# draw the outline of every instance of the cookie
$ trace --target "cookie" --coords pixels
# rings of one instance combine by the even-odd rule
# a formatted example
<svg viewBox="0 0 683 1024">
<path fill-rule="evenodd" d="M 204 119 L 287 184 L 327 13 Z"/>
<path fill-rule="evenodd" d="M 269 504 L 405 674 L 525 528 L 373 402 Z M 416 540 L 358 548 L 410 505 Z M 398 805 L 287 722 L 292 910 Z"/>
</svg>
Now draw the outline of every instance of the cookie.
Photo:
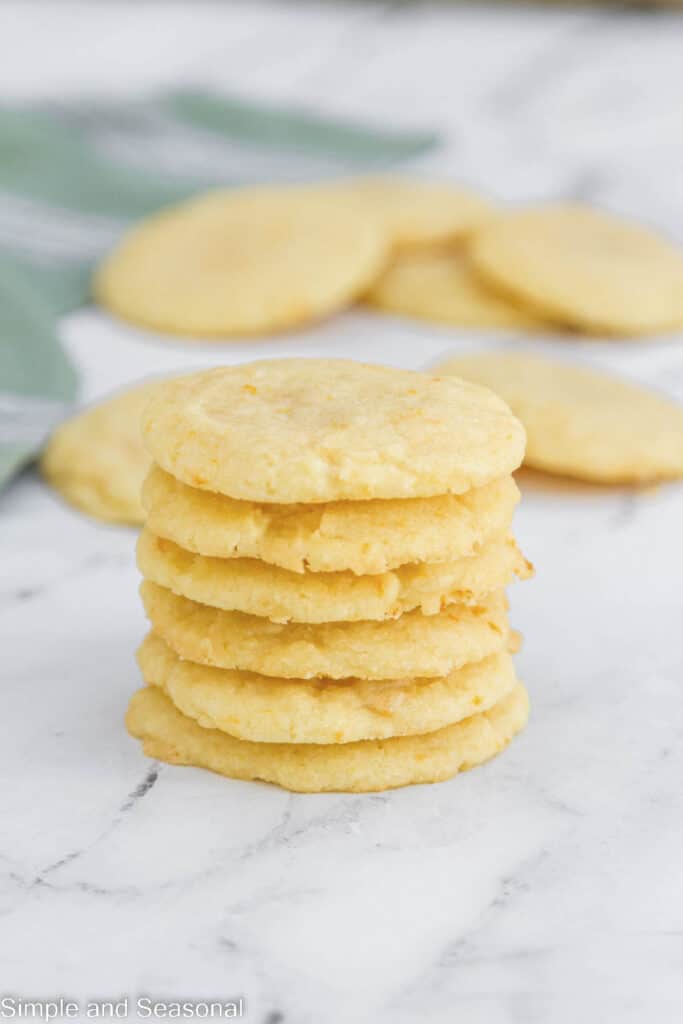
<svg viewBox="0 0 683 1024">
<path fill-rule="evenodd" d="M 48 441 L 40 462 L 41 473 L 66 501 L 85 514 L 107 522 L 137 524 L 145 519 L 140 497 L 141 486 L 152 461 L 143 445 L 140 423 L 142 411 L 154 390 L 160 386 L 160 382 L 152 381 L 135 388 L 124 391 L 96 404 L 71 418 L 59 426 Z"/>
<path fill-rule="evenodd" d="M 530 467 L 583 480 L 611 484 L 636 484 L 683 477 L 683 406 L 663 396 L 608 373 L 524 353 L 493 353 L 453 358 L 440 365 L 440 372 L 455 374 L 489 386 L 502 396 L 525 425 L 528 438 L 525 462 Z"/>
<path fill-rule="evenodd" d="M 303 744 L 255 743 L 235 738 L 218 730 L 205 728 L 181 714 L 157 687 L 145 687 L 133 695 L 125 718 L 129 733 L 140 740 L 147 756 L 174 764 L 195 765 L 237 779 L 267 781 L 298 792 L 348 791 L 359 792 L 379 791 L 410 784 L 441 781 L 487 760 L 500 752 L 528 720 L 528 696 L 523 686 L 519 683 L 493 708 L 436 731 L 421 735 L 339 744 Z"/>
<path fill-rule="evenodd" d="M 166 332 L 211 337 L 260 334 L 299 326 L 345 307 L 371 283 L 386 260 L 386 238 L 374 220 L 348 208 L 340 209 L 297 188 L 250 188 L 217 191 L 168 209 L 145 220 L 127 234 L 98 270 L 93 284 L 96 297 L 108 310 L 133 323 Z"/>
<path fill-rule="evenodd" d="M 430 732 L 492 707 L 514 687 L 516 680 L 510 655 L 503 651 L 442 678 L 371 681 L 352 679 L 343 681 L 287 679 L 275 679 L 257 674 L 209 667 L 182 660 L 155 633 L 148 634 L 137 655 L 143 677 L 148 684 L 160 687 L 182 713 L 206 728 L 218 729 L 243 740 L 258 742 L 331 744 Z"/>
<path fill-rule="evenodd" d="M 531 568 L 510 536 L 497 537 L 475 554 L 457 561 L 438 564 L 411 564 L 383 574 L 359 576 L 349 572 L 299 574 L 253 559 L 219 559 L 190 553 L 170 541 L 158 537 L 147 528 L 141 533 L 137 547 L 137 565 L 144 577 L 176 594 L 208 606 L 265 617 L 277 623 L 296 622 L 321 623 L 326 622 L 391 619 L 419 607 L 424 615 L 434 615 L 453 603 L 475 603 L 483 597 L 508 585 L 515 575 L 528 578 Z"/>
<path fill-rule="evenodd" d="M 530 312 L 484 284 L 478 275 L 474 273 L 465 250 L 451 247 L 438 249 L 418 249 L 398 256 L 372 286 L 365 297 L 368 304 L 385 311 L 458 327 L 501 328 L 536 330 L 541 328 L 540 321 Z"/>
<path fill-rule="evenodd" d="M 379 176 L 346 180 L 319 187 L 315 190 L 335 204 L 349 204 L 365 216 L 378 222 L 393 248 L 402 249 L 449 241 L 466 235 L 492 218 L 495 214 L 491 204 L 473 191 L 443 182 Z"/>
<path fill-rule="evenodd" d="M 503 402 L 489 390 L 455 379 L 345 360 L 280 359 L 211 370 L 171 381 L 153 398 L 142 420 L 147 448 L 161 468 L 190 486 L 253 502 L 331 502 L 348 499 L 427 497 L 445 493 L 460 493 L 485 484 L 517 468 L 523 458 L 524 430 Z"/>
<path fill-rule="evenodd" d="M 511 476 L 502 477 L 484 486 L 458 495 L 449 494 L 426 498 L 353 501 L 303 505 L 256 504 L 189 487 L 154 465 L 144 483 L 142 497 L 150 530 L 192 552 L 220 558 L 255 558 L 297 573 L 350 571 L 359 575 L 383 573 L 408 562 L 437 562 L 461 558 L 473 553 L 491 537 L 508 529 L 520 494 Z"/>
<path fill-rule="evenodd" d="M 426 616 L 412 611 L 392 621 L 315 624 L 276 624 L 265 618 L 212 608 L 183 598 L 149 581 L 143 581 L 140 590 L 145 610 L 155 632 L 183 659 L 224 668 L 236 668 L 276 677 L 309 679 L 313 677 L 383 679 L 447 675 L 454 670 L 506 648 L 509 634 L 505 598 L 500 592 L 490 595 L 478 605 L 452 605 L 438 615 Z"/>
<path fill-rule="evenodd" d="M 539 315 L 589 332 L 632 335 L 676 329 L 683 324 L 683 252 L 652 232 L 614 216 L 578 205 L 549 206 L 515 213 L 487 224 L 475 236 L 470 249 L 473 263 L 484 279 L 534 310 Z"/>
</svg>

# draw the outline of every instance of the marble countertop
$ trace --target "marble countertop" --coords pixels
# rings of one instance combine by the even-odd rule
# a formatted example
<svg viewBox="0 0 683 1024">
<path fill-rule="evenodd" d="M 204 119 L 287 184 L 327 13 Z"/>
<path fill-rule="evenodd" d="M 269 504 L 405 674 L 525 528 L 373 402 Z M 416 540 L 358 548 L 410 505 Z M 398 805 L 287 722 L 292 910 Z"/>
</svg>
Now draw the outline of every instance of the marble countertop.
<svg viewBox="0 0 683 1024">
<path fill-rule="evenodd" d="M 683 658 L 681 640 L 683 490 L 674 486 L 646 492 L 592 489 L 526 478 L 516 529 L 538 577 L 512 590 L 512 617 L 527 639 L 517 664 L 533 698 L 530 727 L 499 760 L 448 783 L 367 796 L 300 796 L 146 761 L 121 724 L 127 698 L 139 683 L 132 653 L 146 628 L 136 592 L 132 531 L 106 528 L 74 514 L 29 473 L 0 498 L 2 761 L 0 868 L 0 995 L 112 999 L 245 997 L 248 1020 L 260 1024 L 450 1024 L 676 1023 L 683 1013 Z M 447 143 L 420 166 L 516 200 L 579 196 L 642 217 L 683 239 L 682 22 L 678 15 L 625 10 L 263 3 L 7 4 L 0 9 L 0 90 L 5 100 L 45 94 L 118 93 L 169 82 L 202 81 L 250 95 L 313 103 L 326 111 L 441 129 Z M 221 346 L 154 340 L 87 309 L 63 322 L 64 341 L 82 371 L 86 400 L 145 374 L 271 354 L 343 354 L 414 367 L 473 340 L 464 334 L 356 312 L 280 340 Z M 533 343 L 615 368 L 683 396 L 683 338 L 621 344 L 544 339 Z M 479 344 L 511 341 L 491 334 Z"/>
</svg>

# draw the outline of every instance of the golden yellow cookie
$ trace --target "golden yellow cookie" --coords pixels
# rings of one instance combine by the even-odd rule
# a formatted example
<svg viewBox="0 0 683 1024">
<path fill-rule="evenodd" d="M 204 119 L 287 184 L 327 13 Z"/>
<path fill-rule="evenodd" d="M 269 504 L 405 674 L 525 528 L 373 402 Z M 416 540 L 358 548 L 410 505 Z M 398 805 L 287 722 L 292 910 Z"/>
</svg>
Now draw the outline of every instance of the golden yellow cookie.
<svg viewBox="0 0 683 1024">
<path fill-rule="evenodd" d="M 59 426 L 50 439 L 42 456 L 40 465 L 43 476 L 68 502 L 86 514 L 105 521 L 135 524 L 143 521 L 144 515 L 140 497 L 141 486 L 152 461 L 143 445 L 140 422 L 142 411 L 154 390 L 160 386 L 159 381 L 152 381 L 104 400 L 81 412 Z"/>
<path fill-rule="evenodd" d="M 189 201 L 148 218 L 126 235 L 97 272 L 94 285 L 96 297 L 107 309 L 135 323 L 170 332 L 203 336 L 249 335 L 286 329 L 319 318 L 346 306 L 370 284 L 386 260 L 386 239 L 376 222 L 349 208 L 340 209 L 298 188 L 249 188 L 218 191 Z"/>
<path fill-rule="evenodd" d="M 498 392 L 509 404 L 525 426 L 528 438 L 525 463 L 533 468 L 595 482 L 612 483 L 639 483 L 683 477 L 683 406 L 670 399 L 613 375 L 592 369 L 521 353 L 493 353 L 453 358 L 441 364 L 440 372 L 451 373 L 485 384 Z"/>
<path fill-rule="evenodd" d="M 347 203 L 367 217 L 374 218 L 380 225 L 393 247 L 400 248 L 427 245 L 462 237 L 494 217 L 494 210 L 490 203 L 472 191 L 445 182 L 377 176 L 336 182 L 314 188 L 316 192 L 336 203 Z"/>
<path fill-rule="evenodd" d="M 257 674 L 209 667 L 182 660 L 154 633 L 148 634 L 137 655 L 145 682 L 160 687 L 183 714 L 210 729 L 218 729 L 240 739 L 258 742 L 298 743 L 341 743 L 433 731 L 494 706 L 514 687 L 516 680 L 510 655 L 503 651 L 442 678 L 371 681 L 353 679 L 341 681 L 277 679 Z"/>
<path fill-rule="evenodd" d="M 484 284 L 472 269 L 465 251 L 457 248 L 416 250 L 399 255 L 372 286 L 366 296 L 367 303 L 389 312 L 463 327 L 540 329 L 541 323 L 530 312 Z"/>
<path fill-rule="evenodd" d="M 441 781 L 483 762 L 500 752 L 528 720 L 528 694 L 520 683 L 511 692 L 492 708 L 441 729 L 421 735 L 329 745 L 305 744 L 256 743 L 238 739 L 218 730 L 205 728 L 181 714 L 157 687 L 146 687 L 133 694 L 126 716 L 127 729 L 131 735 L 141 740 L 147 756 L 174 764 L 194 765 L 237 779 L 268 781 L 298 792 L 348 791 L 359 792 L 378 791 L 411 784 Z"/>
<path fill-rule="evenodd" d="M 509 633 L 505 600 L 501 593 L 491 594 L 477 606 L 454 605 L 437 615 L 424 617 L 420 612 L 411 612 L 390 621 L 317 624 L 278 624 L 264 618 L 212 608 L 183 598 L 146 580 L 140 590 L 145 610 L 155 632 L 183 659 L 224 668 L 236 668 L 276 677 L 309 679 L 313 677 L 383 679 L 447 675 L 454 670 L 507 648 Z"/>
<path fill-rule="evenodd" d="M 611 334 L 637 334 L 674 329 L 683 325 L 683 252 L 644 227 L 625 222 L 609 214 L 578 205 L 545 206 L 509 215 L 485 226 L 472 240 L 471 254 L 474 265 L 484 278 L 526 304 L 540 315 L 589 331 Z"/>
<path fill-rule="evenodd" d="M 424 615 L 436 614 L 451 604 L 475 603 L 489 593 L 506 587 L 515 576 L 528 577 L 532 568 L 521 554 L 511 535 L 496 537 L 477 553 L 454 562 L 409 564 L 383 574 L 358 576 L 350 572 L 298 574 L 255 559 L 220 559 L 190 553 L 170 541 L 158 537 L 147 528 L 141 533 L 137 547 L 137 565 L 144 577 L 176 594 L 209 606 L 268 618 L 277 623 L 296 622 L 322 623 L 326 622 L 391 619 L 419 607 Z"/>
<path fill-rule="evenodd" d="M 301 505 L 256 504 L 189 487 L 153 465 L 144 485 L 142 499 L 150 529 L 189 551 L 221 558 L 255 558 L 297 573 L 351 571 L 359 575 L 383 573 L 405 563 L 447 561 L 467 556 L 496 534 L 508 530 L 519 498 L 519 490 L 511 476 L 502 477 L 484 486 L 461 494 L 409 499 L 354 501 Z"/>
<path fill-rule="evenodd" d="M 168 382 L 150 403 L 143 418 L 144 437 L 151 455 L 167 472 L 191 486 L 254 502 L 327 502 L 348 499 L 427 497 L 448 492 L 459 493 L 485 484 L 517 468 L 524 454 L 524 430 L 501 400 L 486 389 L 447 377 L 335 359 L 280 359 L 211 370 Z"/>
</svg>

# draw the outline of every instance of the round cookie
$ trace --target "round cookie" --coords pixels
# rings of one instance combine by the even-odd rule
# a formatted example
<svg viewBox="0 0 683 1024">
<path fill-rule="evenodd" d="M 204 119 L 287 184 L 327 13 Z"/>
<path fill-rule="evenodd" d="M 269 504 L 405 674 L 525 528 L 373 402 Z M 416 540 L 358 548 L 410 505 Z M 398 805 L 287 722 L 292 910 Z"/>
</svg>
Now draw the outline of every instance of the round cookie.
<svg viewBox="0 0 683 1024">
<path fill-rule="evenodd" d="M 437 615 L 424 617 L 420 612 L 411 612 L 391 621 L 315 624 L 276 624 L 265 618 L 212 608 L 183 598 L 147 580 L 140 587 L 143 605 L 154 630 L 181 658 L 222 668 L 235 668 L 276 677 L 310 679 L 314 677 L 380 679 L 440 676 L 506 648 L 509 635 L 505 597 L 500 593 L 491 594 L 477 606 L 454 605 Z"/>
<path fill-rule="evenodd" d="M 368 286 L 386 261 L 386 240 L 374 221 L 351 209 L 340 209 L 298 188 L 251 188 L 217 191 L 158 213 L 129 231 L 96 273 L 94 288 L 97 299 L 110 311 L 132 322 L 167 332 L 204 336 L 252 335 L 287 329 L 327 315 L 347 305 Z"/>
<path fill-rule="evenodd" d="M 153 381 L 125 391 L 98 403 L 69 419 L 59 426 L 48 441 L 40 462 L 41 473 L 66 501 L 87 515 L 109 522 L 132 524 L 140 523 L 145 519 L 140 497 L 142 484 L 152 461 L 143 444 L 140 421 L 143 410 L 153 392 L 160 386 L 160 381 Z"/>
<path fill-rule="evenodd" d="M 137 564 L 143 577 L 179 595 L 208 606 L 265 617 L 277 623 L 296 622 L 321 623 L 327 622 L 392 619 L 418 607 L 424 615 L 434 615 L 450 604 L 475 603 L 483 597 L 508 585 L 515 575 L 528 576 L 532 570 L 510 536 L 496 537 L 477 553 L 454 562 L 436 564 L 422 563 L 405 565 L 393 571 L 373 576 L 358 576 L 350 572 L 297 574 L 255 559 L 219 559 L 190 553 L 170 541 L 158 537 L 147 528 L 142 531 L 137 546 Z"/>
<path fill-rule="evenodd" d="M 479 276 L 473 272 L 466 251 L 454 248 L 417 250 L 399 255 L 372 286 L 364 299 L 371 305 L 388 312 L 461 327 L 532 329 L 541 329 L 541 323 L 530 312 L 484 284 Z"/>
<path fill-rule="evenodd" d="M 339 791 L 373 792 L 411 784 L 441 781 L 483 762 L 500 752 L 528 720 L 528 694 L 520 683 L 491 709 L 439 730 L 421 735 L 331 745 L 256 743 L 238 739 L 218 730 L 205 728 L 181 714 L 157 687 L 145 687 L 133 695 L 126 716 L 127 729 L 132 736 L 141 740 L 147 756 L 174 764 L 195 765 L 236 779 L 268 781 L 294 791 L 305 792 Z"/>
<path fill-rule="evenodd" d="M 437 562 L 457 559 L 471 554 L 491 537 L 508 529 L 520 494 L 511 476 L 504 476 L 484 486 L 458 495 L 447 494 L 426 498 L 351 501 L 303 505 L 256 504 L 189 487 L 153 465 L 143 487 L 142 500 L 147 513 L 147 524 L 154 533 L 173 541 L 188 551 L 220 558 L 255 558 L 297 573 L 351 571 L 359 575 L 382 573 L 409 562 Z"/>
<path fill-rule="evenodd" d="M 541 315 L 589 332 L 633 335 L 674 329 L 683 325 L 683 253 L 653 232 L 597 210 L 572 204 L 543 207 L 511 214 L 483 227 L 474 238 L 470 249 L 473 264 L 483 277 Z"/>
<path fill-rule="evenodd" d="M 457 379 L 344 360 L 297 359 L 266 360 L 212 370 L 171 381 L 152 400 L 142 421 L 147 448 L 161 467 L 188 485 L 254 502 L 330 502 L 348 499 L 427 497 L 448 492 L 461 493 L 515 470 L 523 458 L 525 432 L 504 403 L 490 391 Z"/>
<path fill-rule="evenodd" d="M 464 236 L 494 217 L 494 210 L 490 203 L 472 191 L 444 182 L 376 176 L 337 182 L 315 188 L 317 193 L 334 201 L 347 203 L 367 217 L 374 218 L 379 224 L 393 247 L 401 249 L 443 242 Z"/>
<path fill-rule="evenodd" d="M 498 392 L 510 405 L 525 426 L 528 438 L 525 462 L 530 467 L 583 480 L 611 484 L 633 484 L 683 477 L 683 405 L 621 378 L 583 366 L 576 366 L 523 353 L 492 353 L 453 358 L 440 365 L 440 372 L 451 373 L 485 384 Z"/>
<path fill-rule="evenodd" d="M 137 654 L 144 681 L 161 689 L 182 713 L 206 728 L 218 729 L 243 740 L 262 742 L 329 744 L 430 732 L 492 707 L 514 687 L 516 680 L 510 655 L 503 651 L 442 678 L 371 681 L 353 679 L 341 681 L 275 679 L 258 674 L 214 668 L 182 660 L 159 638 L 150 632 Z"/>
</svg>

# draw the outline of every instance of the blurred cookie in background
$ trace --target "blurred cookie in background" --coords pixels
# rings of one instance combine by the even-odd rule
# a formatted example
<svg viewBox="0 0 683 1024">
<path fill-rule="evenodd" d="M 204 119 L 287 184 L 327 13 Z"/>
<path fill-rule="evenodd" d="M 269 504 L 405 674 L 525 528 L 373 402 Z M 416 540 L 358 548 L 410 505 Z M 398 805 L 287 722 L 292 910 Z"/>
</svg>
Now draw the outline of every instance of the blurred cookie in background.
<svg viewBox="0 0 683 1024">
<path fill-rule="evenodd" d="M 322 196 L 337 202 L 348 203 L 364 215 L 376 220 L 394 251 L 448 242 L 464 237 L 496 216 L 496 209 L 489 201 L 475 191 L 445 182 L 384 176 L 351 179 L 313 188 Z"/>
<path fill-rule="evenodd" d="M 587 206 L 569 204 L 545 206 L 509 213 L 482 227 L 473 238 L 470 251 L 474 269 L 490 284 L 541 317 L 567 325 L 585 333 L 633 336 L 674 330 L 683 326 L 683 251 L 650 230 Z"/>
<path fill-rule="evenodd" d="M 683 477 L 683 406 L 669 398 L 615 375 L 584 366 L 573 365 L 524 352 L 490 351 L 482 354 L 459 356 L 444 360 L 429 371 L 456 375 L 466 380 L 489 387 L 505 400 L 527 430 L 527 444 L 524 465 L 545 472 L 603 484 L 644 484 Z"/>
<path fill-rule="evenodd" d="M 134 525 L 144 522 L 144 513 L 140 496 L 143 481 L 151 464 L 151 459 L 143 445 L 140 424 L 143 409 L 161 381 L 149 381 L 141 385 L 121 392 L 82 411 L 60 425 L 50 438 L 40 461 L 42 476 L 67 502 L 86 515 L 108 522 Z"/>
<path fill-rule="evenodd" d="M 106 309 L 132 323 L 164 332 L 211 338 L 258 335 L 303 326 L 348 306 L 371 284 L 387 261 L 387 237 L 374 219 L 302 187 L 230 189 L 212 192 L 170 208 L 141 222 L 124 237 L 95 274 L 94 293 Z"/>
<path fill-rule="evenodd" d="M 546 329 L 548 325 L 518 303 L 485 284 L 473 270 L 465 248 L 460 245 L 418 248 L 397 255 L 389 267 L 368 292 L 366 299 L 369 305 L 388 312 L 455 326 L 486 328 L 521 328 L 532 331 Z"/>
</svg>

